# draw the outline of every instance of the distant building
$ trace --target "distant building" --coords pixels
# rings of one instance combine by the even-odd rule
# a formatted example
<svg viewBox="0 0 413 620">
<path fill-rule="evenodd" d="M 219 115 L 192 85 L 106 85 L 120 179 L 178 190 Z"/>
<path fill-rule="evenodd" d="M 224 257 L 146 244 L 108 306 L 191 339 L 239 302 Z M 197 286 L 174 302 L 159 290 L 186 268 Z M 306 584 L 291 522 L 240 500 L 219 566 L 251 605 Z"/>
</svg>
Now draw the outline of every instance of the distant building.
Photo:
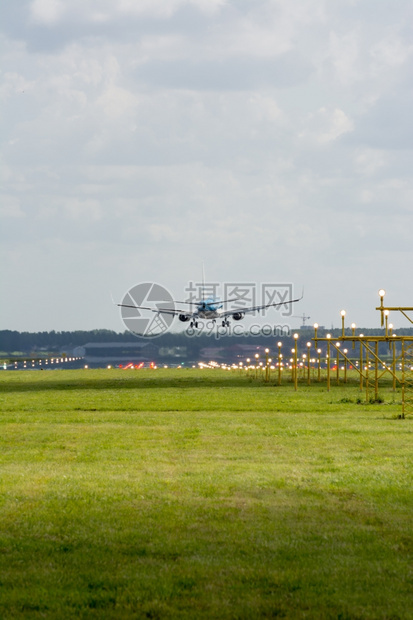
<svg viewBox="0 0 413 620">
<path fill-rule="evenodd" d="M 212 360 L 217 361 L 234 362 L 243 361 L 247 358 L 253 358 L 256 353 L 260 354 L 264 352 L 265 347 L 261 345 L 251 344 L 230 344 L 226 343 L 224 346 L 218 347 L 205 347 L 200 350 L 200 359 L 204 361 L 208 361 Z"/>
<path fill-rule="evenodd" d="M 151 342 L 141 342 L 122 342 L 88 343 L 73 349 L 73 355 L 77 357 L 83 357 L 85 363 L 92 365 L 97 365 L 110 364 L 114 365 L 145 362 L 150 362 L 158 357 L 159 347 Z"/>
</svg>

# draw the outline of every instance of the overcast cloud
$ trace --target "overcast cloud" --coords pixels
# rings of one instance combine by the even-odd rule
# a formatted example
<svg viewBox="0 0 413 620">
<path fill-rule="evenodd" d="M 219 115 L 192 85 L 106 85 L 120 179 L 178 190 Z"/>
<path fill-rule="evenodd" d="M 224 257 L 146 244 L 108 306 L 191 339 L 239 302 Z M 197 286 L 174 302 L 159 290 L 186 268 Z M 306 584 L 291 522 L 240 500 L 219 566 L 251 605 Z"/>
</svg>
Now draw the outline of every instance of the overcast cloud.
<svg viewBox="0 0 413 620">
<path fill-rule="evenodd" d="M 293 282 L 297 293 L 305 286 L 305 296 L 295 310 L 326 326 L 340 325 L 340 309 L 346 308 L 350 322 L 377 327 L 377 289 L 386 288 L 388 305 L 413 305 L 412 277 L 413 165 L 413 6 L 411 0 L 108 0 L 4 0 L 0 25 L 3 56 L 0 93 L 2 104 L 2 328 L 33 331 L 105 328 L 124 330 L 109 293 L 119 300 L 135 283 L 153 281 L 165 285 L 180 300 L 188 281 L 200 281 L 203 260 L 208 280 L 226 282 Z"/>
</svg>

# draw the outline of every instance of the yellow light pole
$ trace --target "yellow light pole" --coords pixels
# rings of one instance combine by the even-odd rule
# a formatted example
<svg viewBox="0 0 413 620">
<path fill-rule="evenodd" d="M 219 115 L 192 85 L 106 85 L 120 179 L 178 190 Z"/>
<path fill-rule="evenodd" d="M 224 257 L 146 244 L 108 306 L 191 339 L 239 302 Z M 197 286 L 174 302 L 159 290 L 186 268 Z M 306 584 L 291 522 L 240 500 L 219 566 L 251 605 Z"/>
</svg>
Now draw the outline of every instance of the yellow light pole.
<svg viewBox="0 0 413 620">
<path fill-rule="evenodd" d="M 352 334 L 353 338 L 355 338 L 355 333 L 356 325 L 354 322 L 351 324 Z M 355 348 L 355 340 L 353 340 L 352 347 L 354 350 Z"/>
<path fill-rule="evenodd" d="M 402 363 L 402 379 L 401 383 L 402 399 L 402 417 L 404 420 L 405 416 L 405 366 L 406 362 L 405 357 L 405 344 L 403 340 L 402 341 L 402 357 L 401 355 Z"/>
<path fill-rule="evenodd" d="M 255 377 L 257 380 L 258 376 L 258 370 L 259 366 L 258 364 L 259 354 L 257 353 L 254 355 L 255 359 Z"/>
<path fill-rule="evenodd" d="M 321 348 L 319 348 L 317 349 L 318 357 L 318 382 L 322 381 L 321 380 L 321 352 L 322 352 Z"/>
<path fill-rule="evenodd" d="M 342 336 L 344 339 L 345 335 L 345 320 L 346 312 L 345 310 L 341 310 L 340 315 L 341 313 L 342 325 Z"/>
<path fill-rule="evenodd" d="M 359 339 L 359 348 L 360 346 L 359 354 L 359 358 L 360 378 L 360 391 L 363 391 L 363 346 L 361 338 L 363 338 L 363 334 L 360 334 Z"/>
<path fill-rule="evenodd" d="M 327 340 L 327 391 L 330 391 L 330 344 L 331 334 L 326 334 Z"/>
<path fill-rule="evenodd" d="M 294 349 L 294 368 L 295 366 L 294 373 L 294 386 L 296 392 L 298 388 L 298 371 L 297 364 L 298 344 L 298 337 L 299 337 L 298 333 L 295 333 L 293 337 L 294 337 L 295 344 Z"/>
<path fill-rule="evenodd" d="M 278 385 L 281 385 L 281 369 L 282 357 L 281 350 L 282 344 L 280 341 L 277 343 L 278 349 Z"/>
<path fill-rule="evenodd" d="M 390 313 L 389 310 L 384 310 L 385 324 L 385 333 L 386 339 L 388 336 L 388 318 Z"/>
<path fill-rule="evenodd" d="M 315 334 L 314 335 L 315 345 L 317 348 L 317 334 L 319 326 L 318 323 L 314 323 L 314 326 L 313 324 Z"/>
<path fill-rule="evenodd" d="M 383 305 L 384 299 L 384 297 L 386 293 L 384 289 L 380 289 L 378 292 L 378 293 L 380 297 L 380 307 L 379 307 L 381 315 L 381 325 L 383 328 L 384 321 L 384 317 L 383 313 L 384 309 L 384 303 Z"/>
<path fill-rule="evenodd" d="M 347 356 L 348 350 L 346 349 L 344 349 L 345 358 L 344 361 L 344 382 L 347 383 Z"/>
<path fill-rule="evenodd" d="M 266 361 L 265 368 L 265 382 L 268 382 L 269 380 L 269 350 L 267 347 L 265 350 Z"/>
<path fill-rule="evenodd" d="M 307 358 L 308 363 L 307 368 L 307 384 L 310 385 L 310 354 L 311 342 L 307 342 Z"/>
<path fill-rule="evenodd" d="M 337 342 L 336 345 L 337 354 L 336 357 L 336 375 L 337 385 L 339 385 L 339 352 L 340 342 Z"/>
</svg>

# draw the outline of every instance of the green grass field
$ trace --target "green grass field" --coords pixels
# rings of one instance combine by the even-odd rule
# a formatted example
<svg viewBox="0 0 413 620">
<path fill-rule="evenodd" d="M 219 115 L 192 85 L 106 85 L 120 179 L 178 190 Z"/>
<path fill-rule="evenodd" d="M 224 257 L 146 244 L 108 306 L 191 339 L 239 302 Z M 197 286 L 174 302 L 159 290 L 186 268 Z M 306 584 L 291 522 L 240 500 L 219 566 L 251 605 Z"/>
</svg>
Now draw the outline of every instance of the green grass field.
<svg viewBox="0 0 413 620">
<path fill-rule="evenodd" d="M 244 619 L 264 618 L 413 619 L 413 419 L 397 420 L 400 408 L 389 389 L 383 390 L 383 404 L 357 404 L 360 394 L 356 384 L 326 389 L 324 384 L 301 385 L 296 393 L 290 383 L 278 387 L 219 370 L 95 370 L 1 373 L 0 494 L 0 618 L 191 618 Z"/>
</svg>

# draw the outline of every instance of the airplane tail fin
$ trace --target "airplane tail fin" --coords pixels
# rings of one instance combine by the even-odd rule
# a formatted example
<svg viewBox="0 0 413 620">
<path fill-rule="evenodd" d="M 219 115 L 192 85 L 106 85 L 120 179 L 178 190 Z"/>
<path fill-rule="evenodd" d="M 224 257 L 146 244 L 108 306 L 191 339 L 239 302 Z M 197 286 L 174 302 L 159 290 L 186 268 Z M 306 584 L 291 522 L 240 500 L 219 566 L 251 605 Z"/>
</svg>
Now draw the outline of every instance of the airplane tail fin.
<svg viewBox="0 0 413 620">
<path fill-rule="evenodd" d="M 202 291 L 201 295 L 203 300 L 205 299 L 205 273 L 204 260 L 202 263 Z"/>
</svg>

